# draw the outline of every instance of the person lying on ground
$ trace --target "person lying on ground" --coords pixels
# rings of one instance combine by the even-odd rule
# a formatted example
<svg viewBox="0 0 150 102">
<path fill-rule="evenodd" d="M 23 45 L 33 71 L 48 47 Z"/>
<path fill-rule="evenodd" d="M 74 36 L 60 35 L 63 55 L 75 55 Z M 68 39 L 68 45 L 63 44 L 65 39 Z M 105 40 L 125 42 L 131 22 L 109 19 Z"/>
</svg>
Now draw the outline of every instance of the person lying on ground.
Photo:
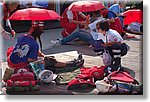
<svg viewBox="0 0 150 102">
<path fill-rule="evenodd" d="M 22 36 L 18 38 L 17 43 L 15 46 L 16 47 L 12 47 L 8 48 L 7 53 L 7 62 L 9 67 L 12 68 L 16 69 L 23 68 L 27 67 L 31 61 L 32 62 L 39 60 L 38 59 L 38 57 L 42 57 L 43 59 L 47 59 L 46 55 L 45 55 L 39 50 L 39 46 L 37 42 L 36 41 L 36 37 L 37 39 L 40 35 L 41 34 L 36 32 L 35 33 L 36 29 L 40 29 L 38 27 L 34 27 L 32 26 L 29 31 L 28 34 L 22 35 Z M 84 63 L 84 59 L 77 59 L 72 61 L 66 62 L 60 62 L 58 61 L 54 58 L 49 58 L 49 60 L 50 60 L 48 64 L 55 67 L 59 67 L 72 66 L 82 66 Z"/>
<path fill-rule="evenodd" d="M 130 33 L 142 35 L 143 33 L 143 25 L 137 22 L 132 22 L 131 24 L 127 25 L 125 25 L 126 29 L 126 31 Z"/>
</svg>

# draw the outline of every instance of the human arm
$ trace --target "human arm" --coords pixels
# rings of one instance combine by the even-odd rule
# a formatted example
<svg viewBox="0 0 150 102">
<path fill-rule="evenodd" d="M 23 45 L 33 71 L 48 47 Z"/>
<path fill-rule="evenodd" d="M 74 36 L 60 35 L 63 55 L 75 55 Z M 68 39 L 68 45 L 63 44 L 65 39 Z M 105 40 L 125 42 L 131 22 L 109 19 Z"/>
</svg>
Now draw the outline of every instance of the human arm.
<svg viewBox="0 0 150 102">
<path fill-rule="evenodd" d="M 39 57 L 43 57 L 44 59 L 45 55 L 39 50 L 38 55 Z"/>
<path fill-rule="evenodd" d="M 101 44 L 101 46 L 110 46 L 114 44 L 121 44 L 121 42 L 108 42 L 104 44 Z"/>
<path fill-rule="evenodd" d="M 69 22 L 79 25 L 79 24 L 82 25 L 86 24 L 86 21 L 80 21 L 72 19 L 74 18 L 73 12 L 69 10 L 67 12 L 67 17 L 69 20 Z M 83 19 L 85 17 L 81 14 L 79 13 L 81 15 L 82 15 Z M 79 16 L 80 15 L 78 15 L 78 16 Z"/>
<path fill-rule="evenodd" d="M 110 23 L 116 22 L 115 21 L 115 19 L 114 18 L 110 18 L 105 20 Z"/>
<path fill-rule="evenodd" d="M 108 18 L 105 20 L 110 23 L 116 22 L 115 21 L 115 19 L 116 15 L 114 13 L 110 12 L 108 12 Z"/>
</svg>

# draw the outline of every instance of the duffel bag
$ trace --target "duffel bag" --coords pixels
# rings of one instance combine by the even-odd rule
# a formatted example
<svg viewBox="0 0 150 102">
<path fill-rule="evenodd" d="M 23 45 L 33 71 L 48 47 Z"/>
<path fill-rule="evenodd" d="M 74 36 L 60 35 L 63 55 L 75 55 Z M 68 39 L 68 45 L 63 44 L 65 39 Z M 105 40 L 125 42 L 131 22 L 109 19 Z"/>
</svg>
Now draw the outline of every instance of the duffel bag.
<svg viewBox="0 0 150 102">
<path fill-rule="evenodd" d="M 12 80 L 10 81 L 34 81 L 35 79 L 34 78 L 34 74 L 31 72 L 22 72 L 18 73 L 12 74 L 10 79 Z"/>
<path fill-rule="evenodd" d="M 36 91 L 40 90 L 40 86 L 38 85 L 36 85 L 32 87 L 18 87 L 20 86 L 13 87 L 7 86 L 6 89 L 6 93 L 9 94 L 13 93 L 14 92 L 18 92 L 31 91 Z"/>
<path fill-rule="evenodd" d="M 12 86 L 16 87 L 17 86 L 23 87 L 28 86 L 35 86 L 36 85 L 36 81 L 17 81 L 7 80 L 7 85 L 5 86 L 11 86 L 12 88 Z"/>
</svg>

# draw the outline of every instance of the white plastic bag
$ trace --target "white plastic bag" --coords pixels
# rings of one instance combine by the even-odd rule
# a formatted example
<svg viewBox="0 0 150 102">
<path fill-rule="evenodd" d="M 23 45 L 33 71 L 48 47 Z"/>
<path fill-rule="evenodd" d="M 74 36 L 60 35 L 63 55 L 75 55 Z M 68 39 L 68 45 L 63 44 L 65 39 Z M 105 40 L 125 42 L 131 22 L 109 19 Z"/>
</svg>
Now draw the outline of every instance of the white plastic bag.
<svg viewBox="0 0 150 102">
<path fill-rule="evenodd" d="M 108 50 L 105 49 L 102 56 L 103 61 L 104 65 L 108 66 L 111 65 L 112 59 L 112 58 Z"/>
</svg>

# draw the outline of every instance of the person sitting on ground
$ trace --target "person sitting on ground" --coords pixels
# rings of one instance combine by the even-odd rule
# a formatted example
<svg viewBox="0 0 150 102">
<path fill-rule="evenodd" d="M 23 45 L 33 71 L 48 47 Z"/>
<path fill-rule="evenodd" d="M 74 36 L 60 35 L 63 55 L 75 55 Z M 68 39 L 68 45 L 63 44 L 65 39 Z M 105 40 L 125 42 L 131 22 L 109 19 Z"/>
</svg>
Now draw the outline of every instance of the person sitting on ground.
<svg viewBox="0 0 150 102">
<path fill-rule="evenodd" d="M 51 40 L 51 43 L 54 45 L 61 45 L 59 44 L 63 45 L 68 43 L 78 38 L 80 40 L 89 44 L 90 44 L 90 42 L 97 40 L 103 39 L 103 37 L 99 34 L 98 33 L 96 29 L 96 24 L 98 21 L 105 20 L 101 17 L 98 17 L 101 15 L 97 15 L 97 12 L 93 12 L 91 16 L 92 23 L 89 22 L 88 20 L 87 23 L 88 21 L 87 25 L 84 26 L 87 26 L 83 29 L 78 30 L 68 36 L 64 38 L 55 40 Z M 89 19 L 89 15 L 87 19 L 87 20 Z"/>
<path fill-rule="evenodd" d="M 125 25 L 127 32 L 135 34 L 141 34 L 139 35 L 143 34 L 143 25 L 137 22 L 132 22 L 131 24 L 127 25 Z"/>
<path fill-rule="evenodd" d="M 15 46 L 16 47 L 12 47 L 8 48 L 7 53 L 7 62 L 9 67 L 15 69 L 26 68 L 29 64 L 31 62 L 37 61 L 38 59 L 38 57 L 42 57 L 43 59 L 47 59 L 47 57 L 39 50 L 39 46 L 37 42 L 36 43 L 36 39 L 39 35 L 40 37 L 40 33 L 35 33 L 34 31 L 38 28 L 36 27 L 31 27 L 28 33 L 29 34 L 22 35 L 22 36 L 18 38 L 17 43 Z M 72 66 L 76 67 L 83 66 L 84 62 L 84 59 L 81 59 L 81 56 L 80 59 L 73 60 L 68 62 L 60 62 L 56 60 L 56 59 L 52 57 L 53 58 L 49 58 L 49 60 L 50 60 L 48 64 L 50 65 L 48 66 L 61 67 Z"/>
<path fill-rule="evenodd" d="M 124 17 L 122 13 L 124 12 L 125 6 L 126 6 L 124 1 L 120 1 L 118 4 L 114 4 L 110 7 L 109 8 L 108 10 L 114 12 L 119 18 L 122 24 L 123 29 L 124 27 L 123 19 Z"/>
<path fill-rule="evenodd" d="M 113 59 L 111 65 L 109 66 L 108 67 L 106 71 L 107 71 L 108 74 L 108 70 L 110 72 L 119 70 L 120 68 L 121 70 L 121 44 L 125 42 L 124 41 L 120 35 L 116 30 L 113 30 L 109 28 L 109 23 L 106 21 L 101 21 L 96 24 L 96 29 L 97 27 L 98 32 L 101 32 L 98 34 L 103 34 L 105 37 L 105 44 L 102 45 L 105 46 L 108 50 L 110 54 Z M 99 50 L 99 52 L 102 51 L 104 51 L 104 49 L 100 49 L 102 50 Z"/>
<path fill-rule="evenodd" d="M 44 30 L 44 22 L 42 21 L 32 21 L 32 26 L 37 28 L 33 31 L 36 33 L 39 33 L 38 36 L 39 34 L 38 39 L 40 44 L 40 48 L 42 52 L 42 45 L 41 36 L 40 35 L 45 32 L 44 31 L 43 28 Z M 36 37 L 35 39 L 37 39 Z"/>
</svg>

